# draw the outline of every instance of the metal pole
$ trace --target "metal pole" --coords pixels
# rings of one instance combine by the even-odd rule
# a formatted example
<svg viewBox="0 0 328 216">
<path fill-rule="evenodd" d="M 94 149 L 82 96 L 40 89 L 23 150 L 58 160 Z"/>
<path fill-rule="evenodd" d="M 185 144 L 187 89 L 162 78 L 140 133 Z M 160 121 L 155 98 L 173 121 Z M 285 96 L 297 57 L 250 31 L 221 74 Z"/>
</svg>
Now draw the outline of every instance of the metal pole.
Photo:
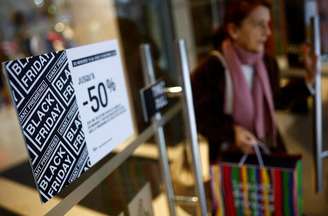
<svg viewBox="0 0 328 216">
<path fill-rule="evenodd" d="M 323 188 L 323 169 L 322 146 L 323 139 L 322 132 L 322 108 L 321 85 L 321 63 L 320 59 L 321 53 L 321 45 L 319 20 L 319 16 L 315 16 L 311 18 L 311 24 L 313 28 L 312 42 L 314 53 L 317 57 L 316 71 L 315 84 L 314 106 L 315 108 L 315 132 L 316 154 L 316 177 L 317 181 L 316 190 L 318 192 L 322 192 Z"/>
<path fill-rule="evenodd" d="M 172 216 L 176 216 L 175 207 L 175 199 L 171 176 L 169 166 L 169 162 L 167 152 L 165 139 L 163 127 L 158 124 L 161 120 L 162 116 L 159 112 L 153 117 L 152 121 L 155 128 L 155 138 L 159 148 L 160 162 L 162 170 L 162 176 L 166 192 L 167 192 L 167 196 L 170 214 Z M 147 44 L 143 44 L 140 48 L 144 77 L 147 86 L 155 82 L 155 76 L 153 64 L 151 54 L 150 46 Z"/>
<path fill-rule="evenodd" d="M 213 28 L 217 28 L 218 27 L 220 23 L 219 15 L 218 11 L 219 12 L 218 0 L 211 0 L 210 3 L 212 15 L 212 26 Z"/>
<path fill-rule="evenodd" d="M 180 72 L 182 77 L 183 96 L 183 102 L 184 106 L 183 107 L 185 118 L 187 130 L 187 135 L 188 143 L 190 146 L 194 171 L 194 174 L 196 182 L 196 192 L 198 197 L 199 205 L 201 209 L 201 216 L 207 216 L 207 209 L 205 192 L 202 178 L 202 174 L 201 161 L 198 141 L 194 109 L 192 96 L 192 92 L 190 80 L 190 72 L 187 52 L 186 45 L 184 40 L 180 40 L 177 42 L 178 56 L 178 63 Z"/>
<path fill-rule="evenodd" d="M 166 61 L 168 72 L 169 77 L 176 83 L 177 81 L 175 76 L 174 71 L 176 67 L 176 64 L 173 53 L 174 49 L 172 43 L 175 37 L 175 31 L 174 22 L 173 18 L 174 8 L 172 8 L 172 1 L 168 0 L 161 0 L 157 1 L 153 1 L 153 2 L 157 2 L 156 5 L 157 12 L 159 15 L 159 24 L 161 27 L 159 33 L 160 31 L 161 36 L 163 39 L 163 46 L 162 44 L 163 51 Z"/>
</svg>

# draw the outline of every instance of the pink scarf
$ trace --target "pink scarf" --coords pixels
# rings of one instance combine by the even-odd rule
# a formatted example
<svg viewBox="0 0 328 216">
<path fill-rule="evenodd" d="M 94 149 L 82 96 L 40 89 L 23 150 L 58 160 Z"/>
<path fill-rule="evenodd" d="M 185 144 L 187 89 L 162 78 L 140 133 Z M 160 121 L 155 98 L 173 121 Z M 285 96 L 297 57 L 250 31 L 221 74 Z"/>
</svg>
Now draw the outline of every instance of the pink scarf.
<svg viewBox="0 0 328 216">
<path fill-rule="evenodd" d="M 223 42 L 222 48 L 228 69 L 231 75 L 233 86 L 233 115 L 235 123 L 246 128 L 253 133 L 260 139 L 271 137 L 273 138 L 273 142 L 275 145 L 275 137 L 276 133 L 275 129 L 274 108 L 273 99 L 268 76 L 266 68 L 263 61 L 263 54 L 252 53 L 238 47 L 231 42 L 232 41 L 228 39 Z M 253 86 L 251 92 L 240 66 L 244 64 L 253 66 L 254 70 Z"/>
</svg>

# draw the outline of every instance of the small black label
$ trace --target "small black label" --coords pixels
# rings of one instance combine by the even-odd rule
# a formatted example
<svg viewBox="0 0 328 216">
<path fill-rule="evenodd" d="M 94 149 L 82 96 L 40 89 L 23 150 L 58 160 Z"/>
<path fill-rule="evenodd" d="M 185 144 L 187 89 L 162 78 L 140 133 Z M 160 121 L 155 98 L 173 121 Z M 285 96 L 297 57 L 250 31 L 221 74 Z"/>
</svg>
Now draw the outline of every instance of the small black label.
<svg viewBox="0 0 328 216">
<path fill-rule="evenodd" d="M 78 59 L 73 60 L 72 63 L 73 67 L 75 67 L 86 64 L 100 60 L 111 57 L 116 56 L 116 54 L 117 54 L 115 50 L 110 50 L 112 51 L 109 51 L 101 53 L 94 55 L 89 56 Z"/>
<path fill-rule="evenodd" d="M 144 88 L 140 91 L 142 103 L 144 118 L 146 122 L 153 116 L 158 112 L 162 110 L 163 108 L 167 106 L 168 103 L 167 98 L 165 92 L 165 81 L 163 80 L 158 80 L 157 82 L 151 85 Z"/>
</svg>

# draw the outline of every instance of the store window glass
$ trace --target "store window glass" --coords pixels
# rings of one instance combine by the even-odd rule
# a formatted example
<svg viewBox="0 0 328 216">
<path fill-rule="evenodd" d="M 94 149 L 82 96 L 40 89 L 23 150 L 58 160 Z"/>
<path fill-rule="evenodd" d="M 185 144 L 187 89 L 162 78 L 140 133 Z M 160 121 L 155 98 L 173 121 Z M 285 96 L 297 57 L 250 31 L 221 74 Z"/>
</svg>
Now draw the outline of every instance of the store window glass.
<svg viewBox="0 0 328 216">
<path fill-rule="evenodd" d="M 67 2 L 61 1 L 54 3 L 38 0 L 33 1 L 1 1 L 1 7 L 0 11 L 2 19 L 0 23 L 1 27 L 1 47 L 4 54 L 11 58 L 17 58 L 35 55 L 55 50 L 61 50 L 65 48 L 74 46 L 74 31 L 72 27 L 72 19 L 68 12 L 68 6 Z"/>
<path fill-rule="evenodd" d="M 148 43 L 151 45 L 157 76 L 165 79 L 169 86 L 172 82 L 177 83 L 176 69 L 174 63 L 173 51 L 171 48 L 173 45 L 173 33 L 169 15 L 164 15 L 168 13 L 168 1 L 153 0 L 149 1 L 123 0 L 98 0 L 94 1 L 80 0 L 76 1 L 70 0 L 34 0 L 22 1 L 24 0 L 12 1 L 5 1 L 0 2 L 1 6 L 0 13 L 2 18 L 0 22 L 1 60 L 19 58 L 77 46 L 116 38 L 120 41 L 130 90 L 132 103 L 136 114 L 136 122 L 138 131 L 142 131 L 146 126 L 142 118 L 141 106 L 139 100 L 139 90 L 144 86 L 141 68 L 141 63 L 139 46 L 143 43 Z M 4 99 L 8 104 L 9 99 Z"/>
<path fill-rule="evenodd" d="M 212 38 L 212 34 L 217 27 L 222 23 L 223 16 L 223 12 L 224 0 L 191 0 L 191 7 L 193 26 L 195 35 L 195 39 L 196 51 L 198 58 L 200 58 L 204 55 L 210 50 L 212 49 L 211 42 Z"/>
<path fill-rule="evenodd" d="M 0 4 L 0 61 L 21 58 L 107 40 L 115 39 L 119 40 L 132 105 L 136 120 L 137 129 L 138 133 L 148 126 L 143 120 L 139 96 L 139 90 L 144 86 L 139 48 L 140 43 L 149 43 L 152 48 L 152 52 L 157 75 L 167 81 L 167 86 L 178 81 L 174 64 L 172 51 L 173 35 L 170 15 L 165 15 L 169 12 L 168 1 L 154 0 L 149 1 L 125 0 L 21 0 L 12 1 L 3 0 Z M 27 153 L 15 112 L 1 72 L 0 119 L 0 188 L 12 188 L 11 197 L 0 196 L 0 215 L 6 215 L 25 214 L 32 211 L 34 215 L 44 213 L 68 193 L 72 187 L 44 206 L 40 204 L 29 164 Z M 110 213 L 115 215 L 120 213 L 131 199 L 146 183 L 150 182 L 153 196 L 157 196 L 160 192 L 159 166 L 157 158 L 143 159 L 131 157 L 90 194 L 81 202 L 82 206 L 98 211 L 101 215 Z M 181 130 L 175 130 L 178 124 L 168 130 L 168 136 L 175 137 Z M 96 170 L 96 168 L 90 171 L 83 179 Z M 18 193 L 23 199 L 15 199 Z M 78 180 L 73 186 L 73 188 L 80 184 Z M 94 211 L 92 215 L 98 215 Z M 106 202 L 112 203 L 108 206 Z"/>
</svg>

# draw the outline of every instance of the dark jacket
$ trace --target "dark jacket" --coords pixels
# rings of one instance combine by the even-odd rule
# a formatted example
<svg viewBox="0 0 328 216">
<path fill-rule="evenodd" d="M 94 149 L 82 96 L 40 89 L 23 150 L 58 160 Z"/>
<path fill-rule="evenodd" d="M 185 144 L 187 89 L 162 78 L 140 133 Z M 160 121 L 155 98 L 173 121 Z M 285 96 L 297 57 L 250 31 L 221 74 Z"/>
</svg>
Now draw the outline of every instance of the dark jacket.
<svg viewBox="0 0 328 216">
<path fill-rule="evenodd" d="M 213 162 L 219 158 L 224 145 L 228 151 L 236 148 L 232 145 L 234 142 L 234 120 L 232 116 L 224 113 L 225 77 L 224 68 L 220 60 L 215 55 L 210 55 L 204 61 L 203 60 L 193 72 L 191 78 L 195 111 L 198 130 L 207 140 L 209 144 L 210 161 Z M 290 99 L 291 94 L 301 95 L 302 98 L 309 96 L 309 92 L 305 84 L 304 80 L 294 80 L 289 82 L 287 90 L 285 89 L 281 89 L 279 83 L 279 70 L 276 61 L 272 58 L 265 56 L 264 60 L 267 70 L 274 100 L 276 107 L 283 107 L 280 101 L 287 101 L 286 97 Z M 285 147 L 278 132 L 276 151 L 285 151 Z"/>
</svg>

